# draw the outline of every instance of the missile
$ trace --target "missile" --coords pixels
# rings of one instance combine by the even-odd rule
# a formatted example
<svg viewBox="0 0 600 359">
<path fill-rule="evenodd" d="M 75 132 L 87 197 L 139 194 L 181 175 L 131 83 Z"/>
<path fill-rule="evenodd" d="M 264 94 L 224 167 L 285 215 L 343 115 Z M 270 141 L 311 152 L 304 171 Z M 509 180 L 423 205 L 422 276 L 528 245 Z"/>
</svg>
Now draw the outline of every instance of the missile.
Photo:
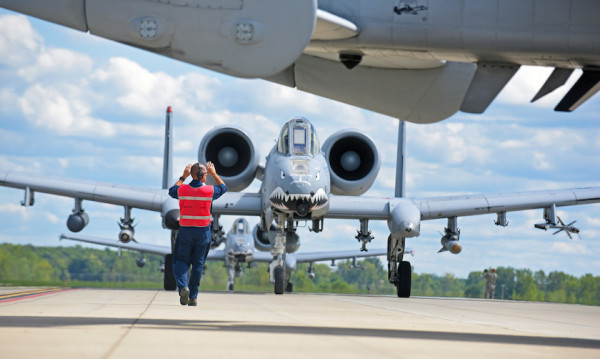
<svg viewBox="0 0 600 359">
<path fill-rule="evenodd" d="M 450 253 L 454 254 L 458 254 L 462 251 L 462 247 L 457 239 L 449 239 L 445 237 L 442 237 L 441 241 L 442 247 L 438 252 L 438 253 L 446 251 L 452 252 Z"/>
</svg>

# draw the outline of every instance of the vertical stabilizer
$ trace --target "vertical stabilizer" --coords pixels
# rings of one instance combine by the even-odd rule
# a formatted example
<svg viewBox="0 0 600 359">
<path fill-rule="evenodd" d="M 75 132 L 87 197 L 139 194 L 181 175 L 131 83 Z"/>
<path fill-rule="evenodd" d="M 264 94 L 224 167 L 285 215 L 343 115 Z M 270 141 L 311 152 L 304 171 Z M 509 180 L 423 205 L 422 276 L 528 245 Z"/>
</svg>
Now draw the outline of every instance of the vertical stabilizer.
<svg viewBox="0 0 600 359">
<path fill-rule="evenodd" d="M 165 144 L 164 151 L 163 170 L 163 174 L 162 189 L 168 189 L 171 185 L 173 169 L 172 166 L 172 127 L 171 123 L 172 115 L 172 109 L 170 105 L 167 109 L 166 117 L 165 130 Z"/>
</svg>

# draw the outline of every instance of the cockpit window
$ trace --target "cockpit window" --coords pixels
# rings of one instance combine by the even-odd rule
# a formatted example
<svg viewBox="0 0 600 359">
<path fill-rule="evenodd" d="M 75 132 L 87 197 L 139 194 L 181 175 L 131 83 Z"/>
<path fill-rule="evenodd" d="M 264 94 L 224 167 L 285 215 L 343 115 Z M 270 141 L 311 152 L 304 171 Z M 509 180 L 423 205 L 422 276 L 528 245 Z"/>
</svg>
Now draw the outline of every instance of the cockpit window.
<svg viewBox="0 0 600 359">
<path fill-rule="evenodd" d="M 287 124 L 282 129 L 278 143 L 278 152 L 285 154 L 289 153 L 288 152 L 289 131 Z"/>
<path fill-rule="evenodd" d="M 312 124 L 305 119 L 296 118 L 288 122 L 283 128 L 281 132 L 277 146 L 278 151 L 283 154 L 304 155 L 308 155 L 313 156 L 318 153 L 320 149 L 316 133 Z"/>
<path fill-rule="evenodd" d="M 234 234 L 245 234 L 247 231 L 247 222 L 244 220 L 241 219 L 233 223 L 233 225 L 231 231 Z"/>
<path fill-rule="evenodd" d="M 307 128 L 301 124 L 295 124 L 293 128 L 293 153 L 299 155 L 307 154 L 307 141 L 308 143 L 307 134 Z"/>
</svg>

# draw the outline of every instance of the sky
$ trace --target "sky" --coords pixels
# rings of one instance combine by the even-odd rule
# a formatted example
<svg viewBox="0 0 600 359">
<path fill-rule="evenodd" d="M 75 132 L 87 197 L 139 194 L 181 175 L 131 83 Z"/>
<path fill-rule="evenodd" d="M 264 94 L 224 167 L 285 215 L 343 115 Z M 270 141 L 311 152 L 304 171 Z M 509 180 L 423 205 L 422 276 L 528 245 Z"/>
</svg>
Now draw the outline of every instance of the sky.
<svg viewBox="0 0 600 359">
<path fill-rule="evenodd" d="M 261 80 L 238 79 L 1 9 L 0 12 L 0 170 L 25 171 L 43 182 L 45 176 L 161 188 L 165 111 L 171 105 L 174 111 L 174 180 L 180 175 L 187 163 L 197 162 L 198 146 L 204 134 L 216 125 L 235 125 L 247 130 L 263 162 L 284 123 L 294 116 L 305 116 L 315 125 L 321 142 L 341 128 L 359 129 L 374 139 L 383 162 L 377 179 L 365 196 L 393 196 L 394 188 L 398 120 L 393 118 Z M 600 95 L 596 95 L 572 113 L 559 113 L 552 110 L 581 73 L 575 72 L 564 87 L 533 104 L 528 103 L 553 69 L 537 67 L 522 67 L 483 115 L 459 113 L 439 123 L 423 125 L 406 123 L 406 196 L 411 197 L 489 193 L 600 186 Z M 571 241 L 563 232 L 557 235 L 534 228 L 534 224 L 542 221 L 542 210 L 508 213 L 509 227 L 495 227 L 495 214 L 460 218 L 462 254 L 437 253 L 446 220 L 424 221 L 421 225 L 421 236 L 407 240 L 407 246 L 416 252 L 409 259 L 416 273 L 451 274 L 464 278 L 471 272 L 497 266 L 563 272 L 577 276 L 589 273 L 600 276 L 600 204 L 559 208 L 558 214 L 566 223 L 576 220 L 582 236 Z M 0 187 L 0 243 L 31 244 L 37 246 L 72 246 L 79 243 L 58 240 L 60 233 L 68 233 L 66 222 L 75 200 L 36 192 L 34 207 L 22 207 L 23 190 Z M 298 228 L 303 252 L 354 249 L 361 247 L 355 238 L 359 221 L 325 220 L 325 230 L 317 235 L 306 228 Z M 122 207 L 86 201 L 82 202 L 91 222 L 80 234 L 117 239 L 119 218 L 123 216 Z M 137 223 L 135 238 L 141 243 L 168 245 L 169 232 L 162 228 L 160 213 L 133 209 L 132 215 Z M 375 239 L 369 244 L 371 248 L 385 247 L 389 229 L 383 220 L 368 223 Z M 235 217 L 221 217 L 225 231 L 229 229 Z M 257 191 L 260 184 L 256 180 L 246 191 Z M 252 226 L 259 220 L 250 216 Z"/>
</svg>

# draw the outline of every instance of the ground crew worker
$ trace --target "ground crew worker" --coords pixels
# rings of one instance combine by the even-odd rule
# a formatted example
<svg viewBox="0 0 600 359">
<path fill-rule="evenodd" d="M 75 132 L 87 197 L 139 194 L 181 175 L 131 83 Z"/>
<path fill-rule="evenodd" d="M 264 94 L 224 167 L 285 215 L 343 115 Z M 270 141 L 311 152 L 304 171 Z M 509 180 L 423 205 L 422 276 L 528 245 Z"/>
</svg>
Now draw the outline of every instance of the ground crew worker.
<svg viewBox="0 0 600 359">
<path fill-rule="evenodd" d="M 181 305 L 196 306 L 200 280 L 202 275 L 205 261 L 210 248 L 211 240 L 211 216 L 210 212 L 212 201 L 217 199 L 227 191 L 227 187 L 217 174 L 213 163 L 209 161 L 205 166 L 198 163 L 187 165 L 182 176 L 169 190 L 169 195 L 174 198 L 179 199 L 180 213 L 180 225 L 174 246 L 173 261 L 173 269 Z M 207 174 L 212 176 L 216 182 L 216 186 L 205 185 Z M 185 180 L 191 174 L 193 180 L 187 185 L 183 184 Z M 189 282 L 187 276 L 190 265 L 192 269 Z"/>
<path fill-rule="evenodd" d="M 485 299 L 494 299 L 495 283 L 497 278 L 496 271 L 493 267 L 490 274 L 486 268 L 484 271 L 483 276 L 486 280 Z"/>
</svg>

